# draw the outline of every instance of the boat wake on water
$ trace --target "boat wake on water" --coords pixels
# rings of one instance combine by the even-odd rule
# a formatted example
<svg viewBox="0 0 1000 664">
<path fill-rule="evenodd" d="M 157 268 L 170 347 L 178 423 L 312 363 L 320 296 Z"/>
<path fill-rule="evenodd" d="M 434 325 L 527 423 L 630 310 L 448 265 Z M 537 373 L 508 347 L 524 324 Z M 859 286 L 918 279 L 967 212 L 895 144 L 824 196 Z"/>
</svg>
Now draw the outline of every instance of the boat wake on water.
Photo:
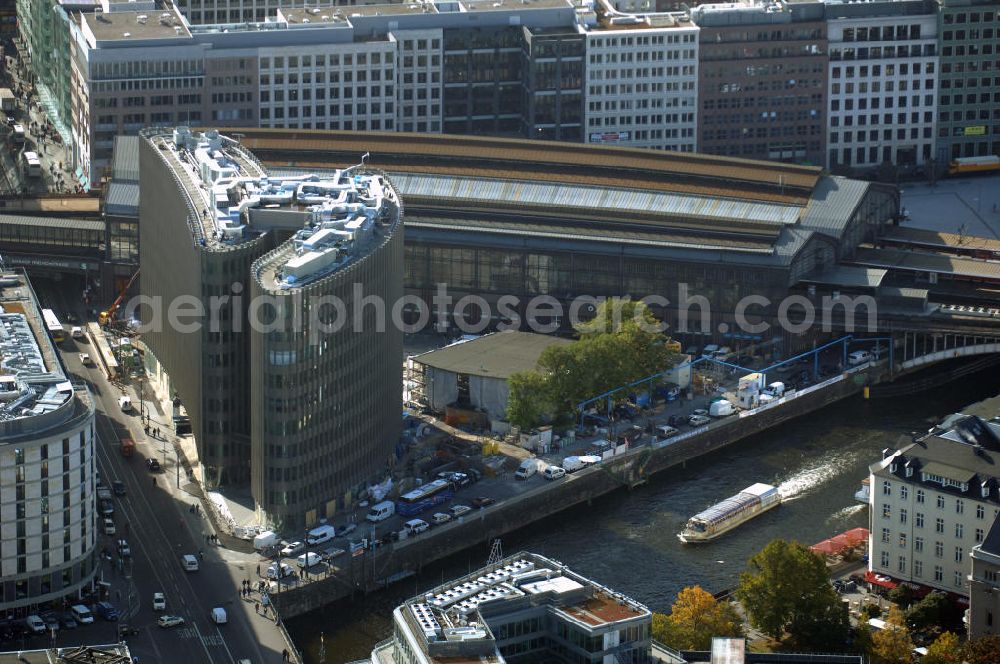
<svg viewBox="0 0 1000 664">
<path fill-rule="evenodd" d="M 842 468 L 851 467 L 848 459 L 835 456 L 824 458 L 822 462 L 805 468 L 787 478 L 778 485 L 778 490 L 782 497 L 783 502 L 794 500 L 815 488 L 839 475 Z"/>
<path fill-rule="evenodd" d="M 867 505 L 858 503 L 858 504 L 849 505 L 839 510 L 828 517 L 827 522 L 835 522 L 847 520 L 862 511 L 866 509 Z"/>
</svg>

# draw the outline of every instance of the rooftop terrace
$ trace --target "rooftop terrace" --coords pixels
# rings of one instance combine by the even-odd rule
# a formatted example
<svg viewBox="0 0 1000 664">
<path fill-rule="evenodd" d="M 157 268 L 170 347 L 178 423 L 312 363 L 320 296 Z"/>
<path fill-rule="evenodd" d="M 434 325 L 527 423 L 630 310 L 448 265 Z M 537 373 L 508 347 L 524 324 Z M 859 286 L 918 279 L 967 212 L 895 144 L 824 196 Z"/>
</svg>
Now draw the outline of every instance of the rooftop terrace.
<svg viewBox="0 0 1000 664">
<path fill-rule="evenodd" d="M 81 13 L 81 19 L 85 34 L 90 38 L 91 46 L 95 46 L 97 42 L 122 42 L 172 38 L 189 38 L 191 34 L 176 8 L 171 6 L 153 11 L 120 11 L 96 13 Z"/>
</svg>

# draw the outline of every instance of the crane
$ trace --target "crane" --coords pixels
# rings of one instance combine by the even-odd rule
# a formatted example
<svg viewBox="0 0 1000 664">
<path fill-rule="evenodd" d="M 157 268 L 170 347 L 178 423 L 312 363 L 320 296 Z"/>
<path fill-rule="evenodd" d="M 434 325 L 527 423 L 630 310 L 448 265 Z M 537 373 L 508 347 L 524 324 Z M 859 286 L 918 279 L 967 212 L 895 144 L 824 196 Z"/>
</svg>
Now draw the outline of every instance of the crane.
<svg viewBox="0 0 1000 664">
<path fill-rule="evenodd" d="M 138 268 L 122 289 L 117 297 L 107 310 L 99 313 L 99 324 L 103 327 L 108 325 L 113 322 L 117 311 L 125 297 L 127 292 L 131 287 L 139 275 L 140 272 Z"/>
</svg>

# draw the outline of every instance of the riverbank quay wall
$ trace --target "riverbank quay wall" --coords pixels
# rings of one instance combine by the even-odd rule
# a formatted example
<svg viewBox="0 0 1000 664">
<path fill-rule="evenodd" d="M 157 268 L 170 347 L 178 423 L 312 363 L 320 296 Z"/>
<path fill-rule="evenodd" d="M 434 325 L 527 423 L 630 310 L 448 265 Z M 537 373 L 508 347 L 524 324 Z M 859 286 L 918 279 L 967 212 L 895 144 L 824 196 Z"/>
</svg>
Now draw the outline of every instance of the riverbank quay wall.
<svg viewBox="0 0 1000 664">
<path fill-rule="evenodd" d="M 753 411 L 729 418 L 710 428 L 693 430 L 667 440 L 634 448 L 627 453 L 538 488 L 435 528 L 428 534 L 390 544 L 355 558 L 341 557 L 337 562 L 341 568 L 340 573 L 272 594 L 271 599 L 285 621 L 359 592 L 370 592 L 383 587 L 391 580 L 420 570 L 422 566 L 525 527 L 574 506 L 588 504 L 613 491 L 638 485 L 649 477 L 721 450 L 743 439 L 862 392 L 864 385 L 876 377 L 859 372 L 839 376 Z"/>
</svg>

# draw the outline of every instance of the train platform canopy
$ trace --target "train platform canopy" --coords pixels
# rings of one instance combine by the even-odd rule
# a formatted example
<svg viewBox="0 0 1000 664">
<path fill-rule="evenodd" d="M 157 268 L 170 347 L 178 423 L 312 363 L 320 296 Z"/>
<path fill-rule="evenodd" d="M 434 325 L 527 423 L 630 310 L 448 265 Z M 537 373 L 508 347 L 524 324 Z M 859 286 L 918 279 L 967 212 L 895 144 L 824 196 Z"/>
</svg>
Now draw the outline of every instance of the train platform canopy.
<svg viewBox="0 0 1000 664">
<path fill-rule="evenodd" d="M 453 373 L 507 380 L 514 373 L 536 369 L 542 352 L 550 346 L 569 344 L 569 340 L 551 336 L 517 331 L 494 333 L 466 341 L 461 341 L 442 348 L 414 356 L 413 361 L 422 365 Z"/>
<path fill-rule="evenodd" d="M 860 266 L 846 265 L 836 265 L 816 275 L 801 278 L 801 283 L 823 285 L 846 288 L 878 288 L 889 271 L 884 269 Z"/>
<path fill-rule="evenodd" d="M 884 239 L 894 243 L 906 243 L 916 246 L 949 250 L 978 251 L 987 251 L 1000 255 L 1000 240 L 976 236 L 963 235 L 929 230 L 896 226 L 886 226 L 882 235 Z"/>
<path fill-rule="evenodd" d="M 989 281 L 1000 281 L 1000 262 L 996 262 L 898 249 L 889 249 L 859 248 L 854 258 L 854 263 L 863 266 L 923 273 L 933 273 L 946 276 Z"/>
</svg>

